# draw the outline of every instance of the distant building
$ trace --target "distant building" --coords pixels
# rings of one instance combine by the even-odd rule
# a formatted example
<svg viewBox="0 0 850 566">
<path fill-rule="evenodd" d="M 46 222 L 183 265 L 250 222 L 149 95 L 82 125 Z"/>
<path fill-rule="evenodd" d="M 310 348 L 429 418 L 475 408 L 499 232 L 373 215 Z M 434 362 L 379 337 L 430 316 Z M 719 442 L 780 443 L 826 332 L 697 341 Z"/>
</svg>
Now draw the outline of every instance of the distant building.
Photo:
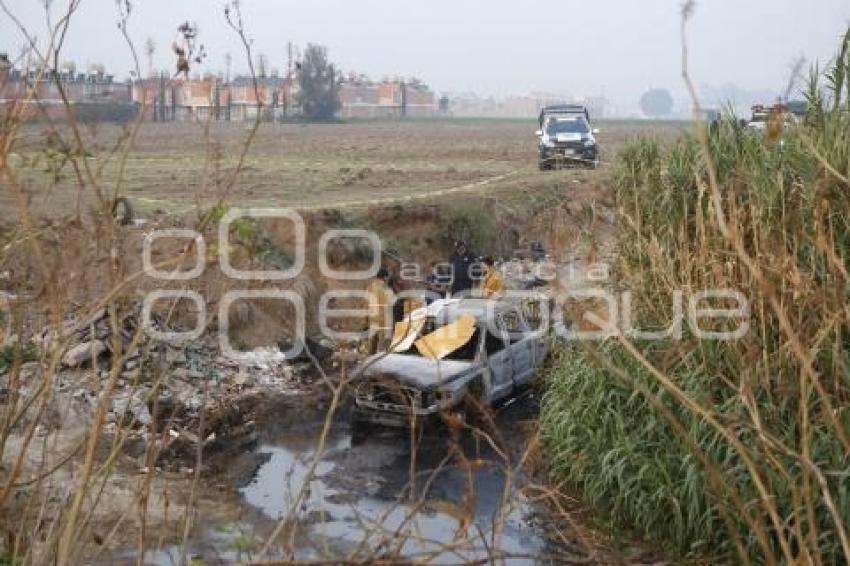
<svg viewBox="0 0 850 566">
<path fill-rule="evenodd" d="M 140 104 L 145 100 L 148 118 L 163 121 L 203 121 L 209 119 L 217 120 L 250 121 L 256 119 L 259 101 L 266 120 L 277 120 L 299 116 L 299 82 L 295 75 L 291 79 L 273 76 L 257 79 L 256 89 L 252 77 L 242 76 L 226 84 L 221 78 L 177 80 L 161 77 L 136 81 L 133 99 Z M 341 107 L 338 115 L 343 118 L 387 118 L 407 116 L 418 117 L 434 116 L 437 112 L 436 97 L 430 89 L 419 81 L 388 80 L 373 82 L 364 77 L 352 76 L 342 81 L 339 92 Z"/>
<path fill-rule="evenodd" d="M 600 118 L 606 115 L 608 103 L 604 97 L 574 97 L 551 93 L 536 92 L 526 95 L 517 95 L 498 98 L 494 97 L 483 97 L 470 93 L 464 93 L 449 95 L 451 112 L 453 116 L 462 117 L 524 118 L 536 118 L 543 107 L 558 104 L 582 104 L 588 107 L 592 119 Z"/>
<path fill-rule="evenodd" d="M 377 118 L 382 116 L 380 92 L 376 84 L 366 83 L 344 82 L 340 88 L 340 100 L 341 106 L 340 115 L 344 118 Z"/>
<path fill-rule="evenodd" d="M 351 76 L 340 85 L 341 118 L 348 118 L 432 117 L 437 114 L 436 96 L 428 86 L 415 79 L 409 81 L 388 79 L 378 82 L 373 82 L 362 76 Z"/>
<path fill-rule="evenodd" d="M 255 85 L 252 77 L 237 77 L 229 83 L 218 77 L 207 76 L 203 78 L 181 79 L 172 79 L 163 75 L 138 81 L 134 84 L 133 101 L 146 107 L 146 118 L 156 121 L 203 121 L 212 120 L 235 121 L 255 121 L 261 102 L 264 120 L 274 120 L 297 114 L 297 88 L 294 81 L 279 77 L 258 77 Z"/>
<path fill-rule="evenodd" d="M 66 113 L 65 103 L 67 102 L 71 109 L 79 114 L 93 115 L 92 109 L 102 108 L 119 109 L 124 116 L 132 105 L 132 85 L 127 82 L 123 83 L 115 82 L 114 76 L 100 72 L 77 73 L 73 70 L 54 71 L 48 69 L 23 71 L 15 68 L 4 60 L 0 66 L 0 108 L 8 108 L 12 105 L 18 103 L 26 105 L 24 118 L 35 118 L 42 117 L 59 118 Z"/>
<path fill-rule="evenodd" d="M 97 119 L 109 119 L 115 105 L 123 105 L 135 115 L 142 108 L 146 120 L 163 122 L 178 121 L 254 121 L 261 110 L 263 120 L 269 121 L 296 118 L 302 113 L 299 104 L 299 78 L 296 71 L 289 77 L 271 76 L 254 79 L 249 76 L 239 76 L 230 81 L 211 75 L 188 78 L 175 78 L 165 74 L 119 83 L 115 82 L 113 76 L 103 73 L 76 73 L 70 70 L 55 74 L 50 69 L 41 74 L 35 71 L 18 71 L 4 58 L 0 63 L 0 108 L 20 100 L 33 107 L 32 116 L 49 112 L 59 117 L 65 112 L 62 96 L 63 92 L 72 107 L 101 110 L 105 112 L 88 112 L 87 116 Z M 374 83 L 362 75 L 341 81 L 339 92 L 341 106 L 339 117 L 346 118 L 428 117 L 437 115 L 436 97 L 427 85 L 418 80 L 385 79 Z"/>
</svg>

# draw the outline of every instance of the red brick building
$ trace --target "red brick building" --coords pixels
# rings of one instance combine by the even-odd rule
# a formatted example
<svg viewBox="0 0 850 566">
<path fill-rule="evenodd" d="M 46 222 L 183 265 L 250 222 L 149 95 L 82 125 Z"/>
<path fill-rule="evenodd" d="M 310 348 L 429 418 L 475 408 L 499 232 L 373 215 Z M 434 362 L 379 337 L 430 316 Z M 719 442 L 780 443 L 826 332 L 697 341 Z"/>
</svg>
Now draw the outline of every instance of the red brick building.
<svg viewBox="0 0 850 566">
<path fill-rule="evenodd" d="M 35 71 L 22 72 L 5 63 L 0 66 L 0 105 L 7 106 L 19 100 L 32 107 L 27 113 L 32 116 L 48 113 L 58 117 L 66 113 L 62 93 L 73 107 L 94 119 L 115 119 L 114 115 L 135 115 L 141 109 L 146 120 L 155 121 L 205 121 L 210 120 L 251 121 L 256 119 L 258 110 L 262 108 L 264 121 L 299 116 L 298 93 L 298 76 L 287 78 L 276 76 L 258 78 L 256 86 L 251 77 L 236 77 L 232 82 L 210 75 L 188 79 L 176 79 L 164 74 L 134 81 L 116 82 L 112 76 L 101 72 L 79 74 L 67 69 L 58 74 L 48 70 L 40 74 Z M 341 105 L 339 115 L 343 118 L 364 118 L 425 117 L 437 114 L 435 95 L 426 85 L 416 79 L 373 82 L 362 76 L 342 81 L 339 92 Z"/>
<path fill-rule="evenodd" d="M 347 80 L 341 85 L 340 92 L 341 111 L 339 115 L 343 118 L 387 118 L 408 116 L 415 117 L 427 117 L 437 115 L 436 95 L 425 85 L 418 81 L 386 80 L 376 83 L 360 78 Z"/>
</svg>

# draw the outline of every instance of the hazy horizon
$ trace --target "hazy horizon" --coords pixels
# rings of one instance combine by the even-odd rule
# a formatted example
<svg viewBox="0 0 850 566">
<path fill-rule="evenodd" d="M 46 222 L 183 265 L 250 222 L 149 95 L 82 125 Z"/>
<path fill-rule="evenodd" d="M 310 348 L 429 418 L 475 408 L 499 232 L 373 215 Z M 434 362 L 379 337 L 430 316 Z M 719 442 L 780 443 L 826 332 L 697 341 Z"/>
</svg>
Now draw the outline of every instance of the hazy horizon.
<svg viewBox="0 0 850 566">
<path fill-rule="evenodd" d="M 680 0 L 649 0 L 639 3 L 612 1 L 591 4 L 570 1 L 549 5 L 470 0 L 462 3 L 436 0 L 426 7 L 400 7 L 389 0 L 318 0 L 288 8 L 275 0 L 242 0 L 243 15 L 255 55 L 266 54 L 270 68 L 285 69 L 287 41 L 302 46 L 310 42 L 328 46 L 330 58 L 343 72 L 358 71 L 376 78 L 395 75 L 420 77 L 437 92 L 474 92 L 486 97 L 551 92 L 580 96 L 604 95 L 616 106 L 632 106 L 648 87 L 666 88 L 682 101 L 680 22 Z M 822 0 L 816 10 L 790 0 L 755 0 L 743 6 L 731 0 L 715 0 L 699 4 L 689 28 L 690 60 L 694 82 L 719 87 L 732 84 L 743 90 L 783 91 L 795 59 L 824 62 L 833 56 L 839 37 L 850 19 L 850 5 L 846 1 Z M 134 2 L 129 28 L 139 54 L 143 73 L 148 71 L 143 45 L 149 36 L 155 42 L 154 69 L 174 69 L 171 43 L 177 36 L 176 27 L 185 20 L 197 23 L 208 58 L 192 72 L 219 72 L 225 69 L 225 55 L 232 54 L 234 73 L 248 68 L 236 34 L 226 26 L 222 2 L 147 0 Z M 75 61 L 80 69 L 99 62 L 118 77 L 128 77 L 133 62 L 117 26 L 115 1 L 83 0 L 69 31 L 61 59 Z M 43 42 L 47 36 L 42 1 L 18 0 L 5 5 Z M 18 54 L 25 42 L 6 14 L 0 13 L 0 51 Z M 54 0 L 52 9 L 55 21 L 68 2 Z"/>
</svg>

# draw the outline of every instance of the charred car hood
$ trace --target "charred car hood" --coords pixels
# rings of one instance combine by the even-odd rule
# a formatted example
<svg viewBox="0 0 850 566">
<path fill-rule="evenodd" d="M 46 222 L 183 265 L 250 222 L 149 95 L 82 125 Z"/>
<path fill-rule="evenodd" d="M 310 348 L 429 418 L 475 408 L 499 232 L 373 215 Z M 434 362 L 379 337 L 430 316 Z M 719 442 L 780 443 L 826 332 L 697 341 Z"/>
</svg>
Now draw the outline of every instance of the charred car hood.
<svg viewBox="0 0 850 566">
<path fill-rule="evenodd" d="M 366 360 L 362 367 L 366 368 L 363 374 L 364 378 L 390 377 L 405 385 L 421 389 L 433 388 L 453 381 L 468 373 L 472 373 L 479 365 L 471 361 L 433 360 L 419 356 L 402 354 L 387 354 L 374 356 Z"/>
</svg>

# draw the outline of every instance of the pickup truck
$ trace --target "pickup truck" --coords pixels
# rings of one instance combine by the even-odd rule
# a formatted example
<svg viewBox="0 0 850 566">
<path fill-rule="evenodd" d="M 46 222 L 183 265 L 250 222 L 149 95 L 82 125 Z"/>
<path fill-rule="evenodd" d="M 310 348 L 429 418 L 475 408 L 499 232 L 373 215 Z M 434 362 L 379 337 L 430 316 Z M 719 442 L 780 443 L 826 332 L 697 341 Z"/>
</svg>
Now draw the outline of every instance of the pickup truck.
<svg viewBox="0 0 850 566">
<path fill-rule="evenodd" d="M 539 166 L 540 170 L 551 170 L 558 164 L 581 165 L 595 169 L 599 164 L 599 150 L 596 136 L 600 131 L 591 127 L 588 110 L 581 106 L 564 105 L 544 108 L 539 117 L 540 128 L 536 133 L 538 140 Z"/>
<path fill-rule="evenodd" d="M 403 427 L 448 411 L 462 411 L 467 395 L 476 396 L 478 402 L 488 406 L 505 399 L 533 382 L 547 354 L 545 330 L 532 330 L 526 322 L 519 307 L 509 301 L 482 299 L 448 299 L 438 301 L 411 314 L 407 323 L 411 336 L 401 336 L 397 325 L 396 334 L 388 352 L 379 353 L 365 360 L 357 370 L 353 424 L 356 438 L 361 438 L 368 425 Z M 440 355 L 429 350 L 429 336 L 460 334 L 445 342 L 433 340 Z"/>
<path fill-rule="evenodd" d="M 790 107 L 785 104 L 777 104 L 772 106 L 758 105 L 752 107 L 752 116 L 749 121 L 745 123 L 746 128 L 751 131 L 762 133 L 768 132 L 771 127 L 778 130 L 791 129 L 802 123 L 805 116 L 805 103 L 795 102 Z"/>
</svg>

